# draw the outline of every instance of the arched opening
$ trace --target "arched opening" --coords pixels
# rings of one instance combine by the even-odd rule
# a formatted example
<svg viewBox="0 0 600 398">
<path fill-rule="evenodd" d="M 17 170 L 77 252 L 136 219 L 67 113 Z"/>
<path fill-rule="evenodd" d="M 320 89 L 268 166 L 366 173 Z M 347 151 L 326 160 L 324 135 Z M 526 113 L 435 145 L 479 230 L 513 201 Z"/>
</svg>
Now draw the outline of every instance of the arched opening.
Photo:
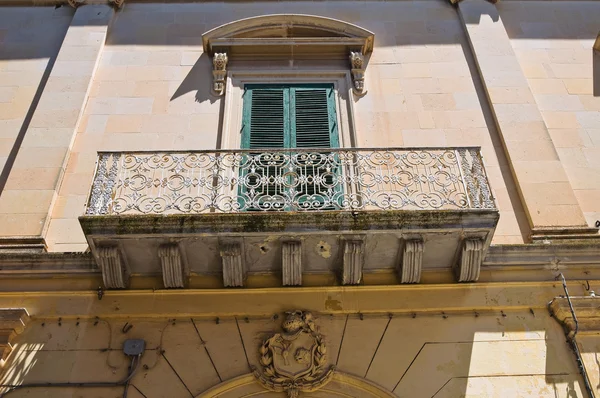
<svg viewBox="0 0 600 398">
<path fill-rule="evenodd" d="M 349 398 L 360 397 L 367 398 L 371 397 L 376 398 L 395 397 L 392 393 L 364 379 L 340 372 L 336 372 L 331 381 L 317 391 L 300 393 L 302 396 L 318 398 L 335 397 L 340 397 Z M 195 398 L 207 398 L 211 397 L 228 398 L 252 397 L 255 398 L 267 398 L 286 397 L 287 393 L 268 391 L 258 383 L 252 374 L 248 374 L 224 382 L 200 394 Z"/>
</svg>

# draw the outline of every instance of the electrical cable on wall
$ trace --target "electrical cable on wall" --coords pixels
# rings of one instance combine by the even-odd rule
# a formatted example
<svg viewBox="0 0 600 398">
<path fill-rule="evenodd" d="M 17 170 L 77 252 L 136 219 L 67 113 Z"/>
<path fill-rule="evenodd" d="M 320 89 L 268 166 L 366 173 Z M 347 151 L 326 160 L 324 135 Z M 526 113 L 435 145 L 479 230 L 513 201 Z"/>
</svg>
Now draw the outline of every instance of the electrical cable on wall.
<svg viewBox="0 0 600 398">
<path fill-rule="evenodd" d="M 569 306 L 571 314 L 573 318 L 574 324 L 574 330 L 567 335 L 567 339 L 571 345 L 572 348 L 576 356 L 577 363 L 579 370 L 584 382 L 585 388 L 590 398 L 596 398 L 594 393 L 586 370 L 583 361 L 579 348 L 576 341 L 576 337 L 579 330 L 579 324 L 567 287 L 565 278 L 562 272 L 556 277 L 562 278 L 563 289 L 565 293 Z"/>
<path fill-rule="evenodd" d="M 145 348 L 145 341 L 138 339 L 129 339 L 124 342 L 123 349 L 124 354 L 131 358 L 128 375 L 122 380 L 115 382 L 74 382 L 54 383 L 50 382 L 42 383 L 30 383 L 17 385 L 5 384 L 0 384 L 0 388 L 7 388 L 7 391 L 0 393 L 0 398 L 4 398 L 14 391 L 29 388 L 68 388 L 72 387 L 81 388 L 90 388 L 115 387 L 124 386 L 123 398 L 127 397 L 130 383 L 137 371 L 141 363 L 141 357 Z"/>
</svg>

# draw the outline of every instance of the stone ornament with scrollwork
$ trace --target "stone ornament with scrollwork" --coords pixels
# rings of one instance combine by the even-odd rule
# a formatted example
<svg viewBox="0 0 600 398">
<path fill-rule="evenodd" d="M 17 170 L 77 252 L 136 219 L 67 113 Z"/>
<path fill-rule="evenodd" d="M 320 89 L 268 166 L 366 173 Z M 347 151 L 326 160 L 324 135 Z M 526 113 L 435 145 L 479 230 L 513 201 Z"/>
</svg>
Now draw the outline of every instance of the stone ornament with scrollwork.
<svg viewBox="0 0 600 398">
<path fill-rule="evenodd" d="M 269 390 L 279 392 L 286 392 L 289 398 L 297 398 L 301 392 L 310 392 L 318 390 L 327 384 L 332 379 L 335 369 L 334 365 L 327 368 L 327 351 L 323 336 L 318 332 L 313 315 L 309 312 L 296 310 L 288 313 L 282 327 L 283 333 L 276 333 L 262 343 L 259 349 L 261 369 L 254 368 L 253 373 L 261 385 Z"/>
</svg>

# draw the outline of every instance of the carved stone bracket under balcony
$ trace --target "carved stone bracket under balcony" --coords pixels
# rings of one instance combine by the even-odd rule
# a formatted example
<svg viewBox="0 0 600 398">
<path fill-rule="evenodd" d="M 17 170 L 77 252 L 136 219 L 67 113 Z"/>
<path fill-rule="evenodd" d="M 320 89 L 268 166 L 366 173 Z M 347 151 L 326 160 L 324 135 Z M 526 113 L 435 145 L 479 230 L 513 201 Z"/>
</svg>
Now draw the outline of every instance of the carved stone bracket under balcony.
<svg viewBox="0 0 600 398">
<path fill-rule="evenodd" d="M 350 239 L 344 241 L 343 267 L 342 282 L 343 285 L 355 285 L 361 283 L 364 264 L 365 250 L 364 240 L 358 239 Z"/>
<path fill-rule="evenodd" d="M 122 289 L 128 287 L 129 277 L 128 269 L 117 246 L 108 246 L 98 248 L 98 264 L 102 272 L 103 281 L 106 288 L 111 289 Z"/>
<path fill-rule="evenodd" d="M 165 288 L 181 288 L 185 287 L 186 273 L 179 247 L 175 244 L 167 244 L 159 247 L 158 255 L 160 259 L 162 271 L 163 283 Z"/>
<path fill-rule="evenodd" d="M 405 240 L 399 274 L 401 284 L 402 283 L 419 283 L 421 278 L 424 244 L 422 240 L 418 239 Z"/>
<path fill-rule="evenodd" d="M 300 241 L 284 241 L 282 244 L 282 277 L 284 286 L 302 286 L 302 260 L 301 256 L 302 244 Z"/>
<path fill-rule="evenodd" d="M 464 240 L 459 261 L 455 270 L 458 283 L 459 282 L 474 282 L 479 279 L 480 271 L 484 256 L 485 240 L 480 238 L 470 238 Z"/>
<path fill-rule="evenodd" d="M 246 275 L 245 274 L 241 244 L 237 243 L 223 243 L 221 247 L 220 253 L 222 260 L 223 283 L 225 287 L 243 287 Z"/>
</svg>

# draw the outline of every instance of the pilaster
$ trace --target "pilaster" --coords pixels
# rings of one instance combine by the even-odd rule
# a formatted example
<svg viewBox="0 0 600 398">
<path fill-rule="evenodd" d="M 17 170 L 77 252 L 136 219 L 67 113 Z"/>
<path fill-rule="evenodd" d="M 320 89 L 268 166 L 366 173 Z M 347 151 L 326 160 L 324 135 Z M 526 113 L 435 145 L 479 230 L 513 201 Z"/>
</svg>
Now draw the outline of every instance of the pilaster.
<svg viewBox="0 0 600 398">
<path fill-rule="evenodd" d="M 78 5 L 48 78 L 46 87 L 41 96 L 13 165 L 4 190 L 11 191 L 12 195 L 1 195 L 0 202 L 26 196 L 33 190 L 39 193 L 35 206 L 31 206 L 19 213 L 8 212 L 0 215 L 3 221 L 2 237 L 0 243 L 7 250 L 18 246 L 19 250 L 39 251 L 44 249 L 46 231 L 49 225 L 51 210 L 64 174 L 69 153 L 105 41 L 108 27 L 114 13 L 113 8 L 107 4 L 101 5 Z M 41 134 L 53 137 L 54 143 L 52 147 L 42 147 L 36 137 Z M 66 79 L 72 79 L 73 84 L 63 84 Z M 82 54 L 79 58 L 72 54 Z M 29 242 L 26 246 L 22 242 Z"/>
<path fill-rule="evenodd" d="M 527 103 L 532 94 L 526 78 L 520 66 L 497 8 L 492 4 L 484 0 L 463 0 L 458 3 L 458 12 L 465 29 L 491 108 L 524 208 L 529 220 L 532 240 L 551 238 L 562 239 L 589 237 L 598 237 L 596 229 L 588 227 L 582 211 L 565 172 L 541 114 L 536 104 Z M 511 98 L 509 103 L 505 98 Z"/>
</svg>

